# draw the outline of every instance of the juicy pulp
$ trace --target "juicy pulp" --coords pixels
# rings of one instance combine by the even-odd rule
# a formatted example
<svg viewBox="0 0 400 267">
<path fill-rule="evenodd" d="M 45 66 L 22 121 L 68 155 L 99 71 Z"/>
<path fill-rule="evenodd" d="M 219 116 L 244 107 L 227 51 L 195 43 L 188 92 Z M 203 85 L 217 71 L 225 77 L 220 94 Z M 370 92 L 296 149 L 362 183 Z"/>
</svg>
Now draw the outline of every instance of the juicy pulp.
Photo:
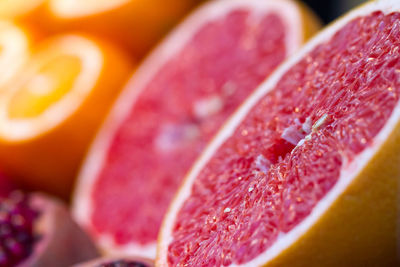
<svg viewBox="0 0 400 267">
<path fill-rule="evenodd" d="M 311 213 L 314 207 L 338 181 L 342 170 L 360 153 L 372 144 L 374 138 L 384 126 L 398 102 L 400 90 L 400 13 L 385 14 L 376 12 L 371 15 L 354 19 L 337 32 L 330 40 L 317 46 L 283 75 L 273 89 L 256 104 L 232 134 L 205 165 L 192 185 L 191 193 L 181 207 L 173 225 L 171 241 L 168 248 L 168 263 L 172 266 L 225 266 L 245 263 L 257 257 Z"/>
</svg>

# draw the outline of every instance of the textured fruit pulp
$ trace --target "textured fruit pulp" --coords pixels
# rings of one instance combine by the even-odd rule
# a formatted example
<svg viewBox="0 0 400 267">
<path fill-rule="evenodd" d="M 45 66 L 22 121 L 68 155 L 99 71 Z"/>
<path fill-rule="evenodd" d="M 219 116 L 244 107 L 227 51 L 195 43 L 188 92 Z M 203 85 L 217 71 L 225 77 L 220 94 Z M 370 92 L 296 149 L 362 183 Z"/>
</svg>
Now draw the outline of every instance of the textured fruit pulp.
<svg viewBox="0 0 400 267">
<path fill-rule="evenodd" d="M 172 240 L 168 248 L 168 261 L 171 266 L 226 266 L 233 263 L 240 264 L 250 261 L 267 249 L 281 236 L 291 230 L 309 215 L 315 205 L 338 181 L 341 168 L 346 166 L 361 152 L 372 143 L 374 138 L 386 123 L 399 99 L 400 87 L 400 13 L 385 15 L 378 12 L 351 21 L 326 42 L 316 47 L 283 76 L 272 91 L 267 94 L 255 105 L 232 135 L 218 150 L 198 175 L 193 185 L 190 197 L 186 199 L 177 216 L 173 227 Z"/>
<path fill-rule="evenodd" d="M 15 119 L 32 118 L 40 115 L 57 102 L 61 100 L 72 88 L 81 70 L 81 61 L 78 57 L 70 55 L 61 55 L 53 58 L 47 62 L 44 62 L 41 68 L 24 82 L 20 88 L 18 88 L 12 99 L 9 110 L 9 117 Z"/>
<path fill-rule="evenodd" d="M 15 266 L 26 258 L 31 254 L 33 246 L 39 237 L 34 234 L 34 222 L 38 215 L 40 214 L 29 206 L 29 198 L 21 193 L 14 190 L 8 197 L 0 197 L 0 267 L 10 267 Z"/>
<path fill-rule="evenodd" d="M 125 244 L 132 241 L 142 244 L 155 242 L 163 216 L 180 183 L 195 159 L 228 116 L 234 111 L 243 100 L 285 57 L 285 38 L 283 22 L 276 14 L 262 14 L 256 16 L 245 10 L 233 10 L 225 16 L 210 22 L 201 27 L 187 44 L 163 66 L 148 84 L 130 112 L 129 116 L 122 124 L 115 135 L 92 193 L 93 207 L 92 221 L 95 232 L 112 234 L 117 244 Z"/>
</svg>

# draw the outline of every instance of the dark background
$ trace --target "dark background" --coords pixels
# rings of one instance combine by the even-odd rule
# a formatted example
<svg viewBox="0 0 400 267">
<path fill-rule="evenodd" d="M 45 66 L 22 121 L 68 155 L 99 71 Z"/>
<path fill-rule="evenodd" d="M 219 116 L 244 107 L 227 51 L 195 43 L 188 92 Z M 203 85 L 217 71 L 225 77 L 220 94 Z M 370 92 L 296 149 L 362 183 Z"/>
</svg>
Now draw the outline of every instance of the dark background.
<svg viewBox="0 0 400 267">
<path fill-rule="evenodd" d="M 322 19 L 324 23 L 328 23 L 343 14 L 347 11 L 353 7 L 367 1 L 365 0 L 302 0 L 313 10 L 314 10 L 317 15 Z"/>
</svg>

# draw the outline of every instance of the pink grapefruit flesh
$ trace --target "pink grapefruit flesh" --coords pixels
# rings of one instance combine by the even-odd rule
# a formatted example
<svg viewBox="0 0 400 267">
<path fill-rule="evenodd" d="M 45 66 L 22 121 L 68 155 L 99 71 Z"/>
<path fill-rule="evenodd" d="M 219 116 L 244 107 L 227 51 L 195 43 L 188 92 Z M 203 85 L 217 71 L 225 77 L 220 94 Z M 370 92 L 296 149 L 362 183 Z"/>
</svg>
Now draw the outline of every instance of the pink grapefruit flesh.
<svg viewBox="0 0 400 267">
<path fill-rule="evenodd" d="M 400 12 L 386 13 L 377 11 L 371 14 L 358 17 L 347 23 L 327 41 L 315 46 L 281 76 L 273 88 L 258 100 L 230 135 L 201 168 L 190 185 L 190 190 L 181 191 L 176 201 L 182 201 L 171 225 L 165 224 L 170 232 L 161 238 L 161 243 L 168 241 L 166 251 L 161 253 L 160 266 L 225 266 L 249 263 L 263 253 L 282 237 L 299 225 L 336 184 L 341 176 L 341 171 L 351 164 L 360 153 L 374 145 L 374 139 L 386 124 L 399 101 L 400 87 Z"/>
<path fill-rule="evenodd" d="M 111 242 L 113 247 L 126 247 L 128 252 L 136 250 L 128 245 L 134 243 L 140 247 L 150 246 L 153 252 L 144 254 L 154 256 L 155 243 L 163 216 L 184 176 L 196 158 L 226 119 L 269 73 L 301 44 L 304 35 L 300 12 L 295 4 L 287 1 L 275 2 L 253 0 L 249 1 L 220 1 L 207 5 L 194 14 L 147 60 L 128 86 L 93 146 L 81 175 L 75 199 L 75 212 L 77 219 L 101 242 Z"/>
<path fill-rule="evenodd" d="M 92 219 L 97 231 L 101 232 L 116 231 L 116 241 L 123 244 L 135 239 L 144 244 L 153 241 L 157 238 L 158 230 L 164 212 L 188 169 L 218 128 L 240 103 L 285 56 L 284 41 L 284 27 L 281 20 L 276 15 L 267 15 L 261 23 L 260 35 L 253 36 L 256 47 L 248 52 L 240 46 L 231 46 L 232 42 L 237 44 L 248 29 L 245 23 L 249 16 L 249 12 L 239 10 L 228 15 L 225 21 L 214 22 L 201 29 L 178 55 L 165 64 L 159 72 L 146 86 L 126 120 L 118 130 L 108 152 L 108 156 L 93 191 L 93 201 L 95 208 Z M 109 214 L 109 207 L 116 207 L 128 217 L 116 217 L 112 220 L 104 220 Z M 105 194 L 119 195 L 118 204 L 112 202 Z M 121 196 L 121 184 L 129 189 L 128 194 Z M 274 53 L 265 53 L 264 45 Z M 133 195 L 131 188 L 138 188 Z M 266 62 L 262 66 L 255 62 Z M 117 176 L 120 182 L 114 182 Z M 273 28 L 266 32 L 267 27 Z M 270 43 L 265 45 L 268 38 Z"/>
</svg>

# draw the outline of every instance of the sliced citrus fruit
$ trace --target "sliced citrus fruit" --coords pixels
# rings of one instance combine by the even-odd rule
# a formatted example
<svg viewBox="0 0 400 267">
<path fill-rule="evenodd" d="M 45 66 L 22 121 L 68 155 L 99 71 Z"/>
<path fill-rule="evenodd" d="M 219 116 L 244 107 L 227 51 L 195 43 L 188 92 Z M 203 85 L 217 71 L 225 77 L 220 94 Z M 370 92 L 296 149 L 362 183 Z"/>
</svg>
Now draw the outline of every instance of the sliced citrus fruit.
<svg viewBox="0 0 400 267">
<path fill-rule="evenodd" d="M 191 164 L 224 121 L 267 75 L 288 55 L 292 54 L 317 25 L 316 21 L 305 9 L 290 1 L 234 0 L 211 2 L 198 10 L 183 23 L 140 67 L 123 92 L 93 144 L 79 177 L 74 200 L 74 211 L 76 219 L 91 233 L 105 251 L 132 254 L 138 254 L 154 257 L 158 232 L 164 214 L 170 201 Z"/>
<path fill-rule="evenodd" d="M 384 0 L 370 3 L 348 14 L 319 34 L 287 62 L 279 67 L 275 73 L 255 91 L 219 132 L 192 168 L 166 215 L 160 235 L 157 266 L 396 266 L 400 265 L 396 251 L 398 222 L 400 127 L 400 38 L 400 1 Z"/>
<path fill-rule="evenodd" d="M 125 56 L 104 42 L 76 34 L 69 34 L 55 37 L 42 43 L 24 67 L 6 88 L 7 92 L 0 104 L 0 166 L 7 174 L 21 184 L 34 189 L 41 189 L 67 197 L 72 183 L 82 158 L 91 139 L 98 126 L 132 69 L 131 64 L 127 61 Z"/>
<path fill-rule="evenodd" d="M 112 1 L 106 0 L 49 0 L 49 7 L 55 20 L 53 29 L 57 31 L 60 29 L 79 30 L 83 30 L 100 34 L 118 43 L 123 46 L 135 56 L 142 57 L 154 44 L 159 39 L 191 8 L 199 1 L 195 0 L 116 0 Z"/>
<path fill-rule="evenodd" d="M 21 69 L 30 56 L 33 43 L 36 38 L 34 34 L 30 31 L 16 24 L 6 20 L 0 20 L 0 89 L 0 93 L 2 93 L 4 89 L 5 84 Z"/>
</svg>

